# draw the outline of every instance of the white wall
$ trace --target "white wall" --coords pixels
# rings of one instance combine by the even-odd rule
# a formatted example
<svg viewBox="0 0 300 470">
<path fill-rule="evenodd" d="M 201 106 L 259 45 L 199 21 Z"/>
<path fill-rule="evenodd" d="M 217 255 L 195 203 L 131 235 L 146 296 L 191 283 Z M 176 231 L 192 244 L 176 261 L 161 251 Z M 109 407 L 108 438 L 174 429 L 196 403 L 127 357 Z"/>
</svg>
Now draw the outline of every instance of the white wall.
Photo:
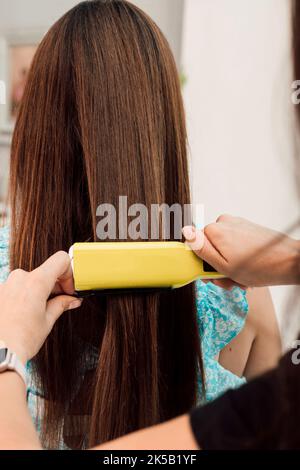
<svg viewBox="0 0 300 470">
<path fill-rule="evenodd" d="M 213 221 L 220 213 L 230 213 L 243 216 L 274 228 L 284 230 L 298 217 L 300 204 L 295 191 L 293 168 L 294 150 L 292 128 L 290 36 L 290 0 L 186 0 L 183 33 L 182 64 L 188 80 L 185 90 L 185 94 L 192 162 L 193 190 L 195 202 L 205 203 L 206 222 Z M 282 314 L 286 288 L 273 291 L 278 310 Z"/>
</svg>

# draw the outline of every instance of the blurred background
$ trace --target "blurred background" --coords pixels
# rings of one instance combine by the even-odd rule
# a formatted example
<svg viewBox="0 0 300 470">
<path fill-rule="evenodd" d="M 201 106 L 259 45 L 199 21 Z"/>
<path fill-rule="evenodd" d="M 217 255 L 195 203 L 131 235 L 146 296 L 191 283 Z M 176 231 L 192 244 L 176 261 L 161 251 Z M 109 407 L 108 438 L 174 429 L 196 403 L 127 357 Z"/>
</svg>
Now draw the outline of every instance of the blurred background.
<svg viewBox="0 0 300 470">
<path fill-rule="evenodd" d="M 220 213 L 233 213 L 280 230 L 287 230 L 299 217 L 299 202 L 295 182 L 296 135 L 291 97 L 292 72 L 291 51 L 291 0 L 156 0 L 134 0 L 133 2 L 150 14 L 166 35 L 173 50 L 182 79 L 188 126 L 194 203 L 204 204 L 206 224 L 214 220 Z M 26 81 L 26 77 L 36 46 L 49 27 L 66 11 L 79 2 L 71 0 L 1 0 L 0 31 L 0 79 L 7 82 L 7 105 L 0 105 L 0 201 L 4 200 L 6 193 L 10 143 L 14 120 Z M 290 288 L 276 288 L 272 290 L 280 321 L 282 318 Z"/>
</svg>

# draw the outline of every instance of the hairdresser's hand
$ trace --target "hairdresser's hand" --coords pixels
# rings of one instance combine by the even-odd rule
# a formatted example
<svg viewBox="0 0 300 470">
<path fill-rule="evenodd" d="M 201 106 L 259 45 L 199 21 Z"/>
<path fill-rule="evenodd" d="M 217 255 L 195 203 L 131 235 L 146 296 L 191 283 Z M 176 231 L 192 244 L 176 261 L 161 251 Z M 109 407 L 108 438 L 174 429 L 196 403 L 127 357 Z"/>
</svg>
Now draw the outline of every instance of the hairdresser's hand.
<svg viewBox="0 0 300 470">
<path fill-rule="evenodd" d="M 300 243 L 289 237 L 264 227 L 254 224 L 244 219 L 223 214 L 216 222 L 205 227 L 204 231 L 197 231 L 192 227 L 184 227 L 183 233 L 188 243 L 198 256 L 202 258 L 210 264 L 218 271 L 236 282 L 245 286 L 256 286 L 300 284 Z"/>
<path fill-rule="evenodd" d="M 18 355 L 21 360 L 25 363 L 37 354 L 53 327 L 56 321 L 64 311 L 80 307 L 81 301 L 72 296 L 74 292 L 73 276 L 69 256 L 63 252 L 58 252 L 50 258 L 39 268 L 29 273 L 21 270 L 13 271 L 6 282 L 0 286 L 0 340 L 4 341 L 9 348 Z M 49 300 L 49 297 L 53 291 L 65 293 Z"/>
</svg>

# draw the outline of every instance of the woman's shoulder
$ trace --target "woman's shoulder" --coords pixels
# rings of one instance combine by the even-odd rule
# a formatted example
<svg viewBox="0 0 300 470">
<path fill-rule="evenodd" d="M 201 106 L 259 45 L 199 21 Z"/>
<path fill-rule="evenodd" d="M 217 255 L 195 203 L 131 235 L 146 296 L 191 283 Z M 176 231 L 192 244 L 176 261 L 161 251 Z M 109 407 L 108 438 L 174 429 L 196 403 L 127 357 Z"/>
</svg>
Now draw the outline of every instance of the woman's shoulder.
<svg viewBox="0 0 300 470">
<path fill-rule="evenodd" d="M 10 231 L 9 226 L 3 226 L 5 227 L 0 227 L 0 283 L 5 281 L 7 279 L 9 272 L 9 243 Z"/>
<path fill-rule="evenodd" d="M 203 301 L 221 312 L 221 314 L 226 315 L 228 311 L 228 306 L 234 307 L 234 309 L 238 309 L 243 311 L 247 314 L 248 310 L 247 293 L 245 289 L 235 286 L 230 289 L 226 289 L 217 285 L 211 281 L 206 283 L 200 280 L 196 281 L 196 295 L 197 303 Z"/>
</svg>

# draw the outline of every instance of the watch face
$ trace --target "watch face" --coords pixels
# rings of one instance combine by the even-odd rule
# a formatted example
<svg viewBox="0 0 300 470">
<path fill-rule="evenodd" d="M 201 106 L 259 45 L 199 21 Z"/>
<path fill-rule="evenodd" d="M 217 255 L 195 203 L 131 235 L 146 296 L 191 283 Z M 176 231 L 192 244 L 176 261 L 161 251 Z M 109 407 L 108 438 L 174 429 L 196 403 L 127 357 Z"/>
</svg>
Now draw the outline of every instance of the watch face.
<svg viewBox="0 0 300 470">
<path fill-rule="evenodd" d="M 7 348 L 3 348 L 1 349 L 0 350 L 0 364 L 4 362 L 6 359 L 8 350 Z"/>
</svg>

